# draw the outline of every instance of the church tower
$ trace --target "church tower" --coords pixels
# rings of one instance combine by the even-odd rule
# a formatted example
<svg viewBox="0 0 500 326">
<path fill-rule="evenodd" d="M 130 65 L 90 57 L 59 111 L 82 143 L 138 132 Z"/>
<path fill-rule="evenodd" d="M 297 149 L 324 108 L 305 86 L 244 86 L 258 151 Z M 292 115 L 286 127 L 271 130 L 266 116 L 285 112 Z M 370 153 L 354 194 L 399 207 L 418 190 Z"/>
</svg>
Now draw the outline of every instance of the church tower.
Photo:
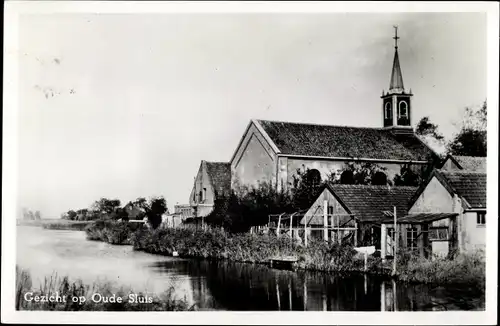
<svg viewBox="0 0 500 326">
<path fill-rule="evenodd" d="M 411 117 L 411 98 L 413 95 L 410 90 L 409 92 L 405 91 L 403 82 L 398 53 L 398 45 L 397 26 L 395 26 L 395 51 L 390 83 L 388 93 L 382 92 L 382 104 L 383 126 L 388 129 L 393 129 L 395 133 L 404 133 L 413 132 Z"/>
</svg>

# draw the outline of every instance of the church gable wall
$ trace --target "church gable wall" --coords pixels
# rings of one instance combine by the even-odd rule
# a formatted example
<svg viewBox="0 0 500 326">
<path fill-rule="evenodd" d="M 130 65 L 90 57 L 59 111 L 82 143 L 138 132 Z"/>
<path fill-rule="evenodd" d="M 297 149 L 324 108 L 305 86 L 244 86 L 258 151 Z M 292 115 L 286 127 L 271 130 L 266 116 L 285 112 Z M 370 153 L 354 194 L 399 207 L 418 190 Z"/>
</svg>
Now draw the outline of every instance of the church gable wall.
<svg viewBox="0 0 500 326">
<path fill-rule="evenodd" d="M 258 130 L 252 122 L 248 131 L 245 135 L 231 163 L 232 177 L 231 183 L 233 190 L 241 185 L 252 186 L 257 186 L 259 182 L 275 182 L 276 178 L 277 155 L 272 149 L 268 142 Z"/>
</svg>

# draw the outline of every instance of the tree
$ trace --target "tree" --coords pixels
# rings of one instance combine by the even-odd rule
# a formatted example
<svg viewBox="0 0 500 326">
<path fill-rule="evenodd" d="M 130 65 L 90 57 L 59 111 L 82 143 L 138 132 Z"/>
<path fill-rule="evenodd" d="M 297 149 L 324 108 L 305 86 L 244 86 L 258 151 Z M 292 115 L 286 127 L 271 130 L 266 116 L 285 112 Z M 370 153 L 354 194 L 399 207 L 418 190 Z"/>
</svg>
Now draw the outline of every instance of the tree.
<svg viewBox="0 0 500 326">
<path fill-rule="evenodd" d="M 311 205 L 312 201 L 317 195 L 317 193 L 322 184 L 321 176 L 318 170 L 314 169 L 310 169 L 303 164 L 302 169 L 297 169 L 296 173 L 292 177 L 291 190 L 290 194 L 292 198 L 294 208 L 298 210 L 307 208 Z"/>
<path fill-rule="evenodd" d="M 417 135 L 424 136 L 430 136 L 434 138 L 439 141 L 440 141 L 444 140 L 444 136 L 440 133 L 437 131 L 438 127 L 438 126 L 430 122 L 428 116 L 422 118 L 421 119 L 417 125 L 415 132 Z"/>
<path fill-rule="evenodd" d="M 119 199 L 113 199 L 101 198 L 101 199 L 93 203 L 91 207 L 92 210 L 102 215 L 108 215 L 108 217 L 114 212 L 116 208 L 120 207 L 121 203 Z"/>
<path fill-rule="evenodd" d="M 41 216 L 40 211 L 36 210 L 38 211 L 35 211 L 34 215 L 34 219 L 36 220 L 40 220 L 41 218 Z"/>
<path fill-rule="evenodd" d="M 167 213 L 167 204 L 166 200 L 162 197 L 155 197 L 150 199 L 150 201 L 146 206 L 146 215 L 151 226 L 155 229 L 162 223 L 162 216 L 166 211 Z"/>
<path fill-rule="evenodd" d="M 371 162 L 346 162 L 344 168 L 329 174 L 329 182 L 336 184 L 346 184 L 369 185 L 385 185 L 390 182 L 387 180 L 387 176 L 385 172 L 387 169 L 378 165 L 378 164 Z"/>
<path fill-rule="evenodd" d="M 67 213 L 68 219 L 71 220 L 75 220 L 77 216 L 77 213 L 75 211 L 71 210 L 70 209 Z"/>
<path fill-rule="evenodd" d="M 459 131 L 447 145 L 448 153 L 454 155 L 472 156 L 487 157 L 487 103 L 485 100 L 480 108 L 465 108 L 464 116 Z"/>
<path fill-rule="evenodd" d="M 394 179 L 393 180 L 395 186 L 418 186 L 421 184 L 422 180 L 421 176 L 417 173 L 416 173 L 414 168 L 409 164 L 403 164 L 400 169 L 400 173 L 395 175 Z"/>
</svg>

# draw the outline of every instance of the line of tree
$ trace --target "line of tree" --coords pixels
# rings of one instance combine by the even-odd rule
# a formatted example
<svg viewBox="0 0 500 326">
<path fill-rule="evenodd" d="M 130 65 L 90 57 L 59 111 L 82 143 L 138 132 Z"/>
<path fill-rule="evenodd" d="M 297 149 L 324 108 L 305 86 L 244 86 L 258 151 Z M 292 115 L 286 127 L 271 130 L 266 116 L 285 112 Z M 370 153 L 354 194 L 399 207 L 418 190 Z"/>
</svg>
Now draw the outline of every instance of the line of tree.
<svg viewBox="0 0 500 326">
<path fill-rule="evenodd" d="M 22 211 L 22 219 L 25 220 L 39 220 L 41 219 L 41 215 L 40 211 L 37 210 L 35 211 L 34 212 L 26 208 L 23 208 Z"/>
<path fill-rule="evenodd" d="M 153 228 L 158 227 L 162 221 L 162 215 L 168 212 L 167 203 L 165 198 L 161 197 L 153 197 L 148 200 L 146 198 L 140 197 L 133 201 L 130 201 L 122 207 L 120 199 L 114 199 L 102 198 L 94 202 L 90 207 L 76 210 L 70 210 L 62 214 L 61 219 L 82 221 L 99 220 L 118 220 L 127 221 L 131 219 L 143 219 L 146 217 Z"/>
</svg>

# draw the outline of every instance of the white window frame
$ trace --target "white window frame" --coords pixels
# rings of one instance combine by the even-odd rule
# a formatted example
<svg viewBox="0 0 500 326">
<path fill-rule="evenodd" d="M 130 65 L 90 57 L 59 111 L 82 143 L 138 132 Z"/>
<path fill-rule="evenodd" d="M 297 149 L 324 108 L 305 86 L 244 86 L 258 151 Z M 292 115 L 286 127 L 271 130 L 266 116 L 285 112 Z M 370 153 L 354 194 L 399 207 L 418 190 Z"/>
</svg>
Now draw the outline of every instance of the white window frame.
<svg viewBox="0 0 500 326">
<path fill-rule="evenodd" d="M 412 251 L 414 251 L 418 250 L 418 244 L 416 240 L 417 240 L 418 234 L 418 229 L 415 227 L 408 227 L 407 229 L 406 227 L 407 245 L 408 249 Z M 411 241 L 410 242 L 410 237 L 407 236 L 410 234 L 412 235 Z"/>
<path fill-rule="evenodd" d="M 477 212 L 476 215 L 476 223 L 478 227 L 485 227 L 486 223 L 486 212 Z"/>
<path fill-rule="evenodd" d="M 403 100 L 399 102 L 398 109 L 398 119 L 402 117 L 408 118 L 408 105 L 406 101 Z M 404 102 L 405 108 L 405 115 L 402 115 L 401 112 L 402 105 Z"/>
<path fill-rule="evenodd" d="M 390 102 L 386 102 L 385 106 L 384 107 L 384 115 L 385 119 L 390 119 L 392 118 L 392 114 L 391 115 L 389 118 L 388 112 L 390 112 L 392 113 L 391 110 L 392 112 L 391 108 L 391 104 Z"/>
</svg>

